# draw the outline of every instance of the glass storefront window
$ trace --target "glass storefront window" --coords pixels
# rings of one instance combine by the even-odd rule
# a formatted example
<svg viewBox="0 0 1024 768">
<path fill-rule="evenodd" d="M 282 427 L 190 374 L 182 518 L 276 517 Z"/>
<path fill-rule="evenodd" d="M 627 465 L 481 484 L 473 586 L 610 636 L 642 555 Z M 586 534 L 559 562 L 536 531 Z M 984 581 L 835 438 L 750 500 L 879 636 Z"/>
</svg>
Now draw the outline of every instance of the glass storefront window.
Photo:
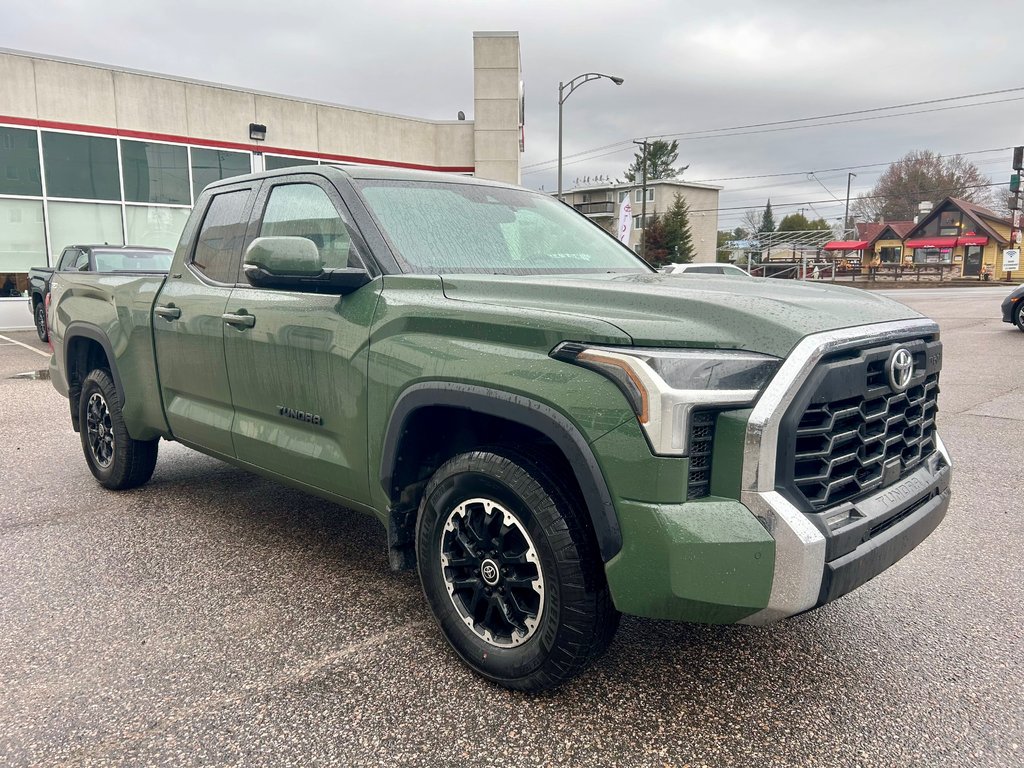
<svg viewBox="0 0 1024 768">
<path fill-rule="evenodd" d="M 117 205 L 90 203 L 50 202 L 48 206 L 50 221 L 51 253 L 55 255 L 61 253 L 68 245 L 101 244 L 124 244 L 121 225 L 121 207 Z"/>
<path fill-rule="evenodd" d="M 926 248 L 914 248 L 914 264 L 921 264 L 936 265 L 941 264 L 950 264 L 952 261 L 952 248 L 943 248 L 930 247 Z"/>
<path fill-rule="evenodd" d="M 187 205 L 191 203 L 188 176 L 188 152 L 185 146 L 126 140 L 121 140 L 121 150 L 125 200 L 131 202 L 180 204 Z"/>
<path fill-rule="evenodd" d="M 902 247 L 898 246 L 884 246 L 880 248 L 880 258 L 883 263 L 900 263 L 902 258 Z"/>
<path fill-rule="evenodd" d="M 38 153 L 37 135 L 36 130 L 0 127 L 0 194 L 41 196 L 42 190 Z"/>
<path fill-rule="evenodd" d="M 47 132 L 42 132 L 43 155 L 47 192 L 48 197 L 57 197 L 108 200 L 120 200 L 121 194 L 118 173 L 117 148 L 115 139 L 99 137 Z"/>
<path fill-rule="evenodd" d="M 47 266 L 43 217 L 43 205 L 41 201 L 27 200 L 0 199 L 0 298 L 23 296 L 28 289 L 27 271 L 34 266 Z"/>
<path fill-rule="evenodd" d="M 266 170 L 276 170 L 284 168 L 306 165 L 314 165 L 318 164 L 318 160 L 305 158 L 269 155 L 265 155 L 265 166 Z"/>
<path fill-rule="evenodd" d="M 250 154 L 246 153 L 193 147 L 191 151 L 191 157 L 194 199 L 198 197 L 202 190 L 209 184 L 219 180 L 250 173 L 252 169 Z"/>
<path fill-rule="evenodd" d="M 186 222 L 190 214 L 188 209 L 130 205 L 125 208 L 127 239 L 130 245 L 162 247 L 175 250 Z"/>
</svg>

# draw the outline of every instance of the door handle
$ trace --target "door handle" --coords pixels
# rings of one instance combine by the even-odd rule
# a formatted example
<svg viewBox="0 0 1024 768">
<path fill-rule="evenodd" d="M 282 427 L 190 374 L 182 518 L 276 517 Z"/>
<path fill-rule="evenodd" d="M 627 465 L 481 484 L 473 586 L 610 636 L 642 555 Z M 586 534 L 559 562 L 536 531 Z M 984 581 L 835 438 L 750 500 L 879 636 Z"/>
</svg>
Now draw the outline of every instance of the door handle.
<svg viewBox="0 0 1024 768">
<path fill-rule="evenodd" d="M 179 319 L 181 315 L 181 310 L 172 304 L 165 306 L 156 306 L 154 310 L 155 314 L 167 320 Z"/>
<path fill-rule="evenodd" d="M 222 318 L 226 323 L 239 328 L 250 328 L 254 327 L 256 320 L 255 316 L 247 313 L 232 314 L 231 313 L 222 314 Z"/>
</svg>

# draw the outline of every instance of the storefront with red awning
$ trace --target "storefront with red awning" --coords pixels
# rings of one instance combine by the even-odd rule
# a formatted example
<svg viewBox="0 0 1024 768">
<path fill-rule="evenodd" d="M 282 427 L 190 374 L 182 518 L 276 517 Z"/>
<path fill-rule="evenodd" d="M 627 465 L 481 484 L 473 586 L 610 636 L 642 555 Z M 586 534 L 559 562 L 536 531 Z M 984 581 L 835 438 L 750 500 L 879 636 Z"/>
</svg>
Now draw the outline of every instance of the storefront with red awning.
<svg viewBox="0 0 1024 768">
<path fill-rule="evenodd" d="M 947 198 L 926 215 L 908 232 L 904 241 L 904 263 L 919 266 L 949 266 L 952 271 L 967 277 L 977 277 L 998 272 L 1002 261 L 1002 249 L 1008 247 L 1009 226 L 1010 222 L 995 212 L 973 203 L 955 198 Z"/>
</svg>

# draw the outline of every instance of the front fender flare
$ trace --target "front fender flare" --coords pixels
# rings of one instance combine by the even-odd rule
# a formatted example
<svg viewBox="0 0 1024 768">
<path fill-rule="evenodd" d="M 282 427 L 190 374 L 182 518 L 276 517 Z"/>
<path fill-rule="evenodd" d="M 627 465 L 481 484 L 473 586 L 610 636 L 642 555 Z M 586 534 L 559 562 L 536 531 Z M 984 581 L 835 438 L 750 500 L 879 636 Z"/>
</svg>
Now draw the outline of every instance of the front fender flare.
<svg viewBox="0 0 1024 768">
<path fill-rule="evenodd" d="M 619 552 L 622 546 L 622 535 L 606 481 L 591 447 L 573 423 L 554 408 L 522 396 L 491 388 L 447 382 L 424 382 L 409 387 L 398 398 L 389 421 L 381 454 L 380 481 L 386 493 L 391 497 L 391 485 L 398 457 L 397 453 L 406 425 L 413 414 L 424 407 L 439 406 L 458 408 L 516 422 L 542 433 L 554 443 L 565 455 L 578 481 L 597 540 L 603 561 L 607 562 Z"/>
</svg>

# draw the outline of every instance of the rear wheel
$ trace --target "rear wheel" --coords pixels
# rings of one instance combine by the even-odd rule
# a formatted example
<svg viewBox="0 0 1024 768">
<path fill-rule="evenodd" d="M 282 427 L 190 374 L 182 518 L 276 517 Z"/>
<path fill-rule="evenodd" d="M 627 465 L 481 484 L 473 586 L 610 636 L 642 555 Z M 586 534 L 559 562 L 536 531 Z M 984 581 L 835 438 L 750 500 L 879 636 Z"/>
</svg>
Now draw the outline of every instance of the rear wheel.
<svg viewBox="0 0 1024 768">
<path fill-rule="evenodd" d="M 101 485 L 111 490 L 121 490 L 140 486 L 149 480 L 154 470 L 158 452 L 158 440 L 144 441 L 131 439 L 125 426 L 117 390 L 109 372 L 97 368 L 87 375 L 82 385 L 79 406 L 80 435 L 84 454 L 89 468 Z"/>
<path fill-rule="evenodd" d="M 40 301 L 35 305 L 34 312 L 34 319 L 35 325 L 39 339 L 44 342 L 48 342 L 48 331 L 46 321 L 46 311 L 44 301 Z"/>
<path fill-rule="evenodd" d="M 445 637 L 467 665 L 491 681 L 520 690 L 541 690 L 557 686 L 580 673 L 608 647 L 619 621 L 612 604 L 597 547 L 577 503 L 541 465 L 515 453 L 498 449 L 457 455 L 437 470 L 425 490 L 417 525 L 417 560 L 424 592 Z"/>
</svg>

